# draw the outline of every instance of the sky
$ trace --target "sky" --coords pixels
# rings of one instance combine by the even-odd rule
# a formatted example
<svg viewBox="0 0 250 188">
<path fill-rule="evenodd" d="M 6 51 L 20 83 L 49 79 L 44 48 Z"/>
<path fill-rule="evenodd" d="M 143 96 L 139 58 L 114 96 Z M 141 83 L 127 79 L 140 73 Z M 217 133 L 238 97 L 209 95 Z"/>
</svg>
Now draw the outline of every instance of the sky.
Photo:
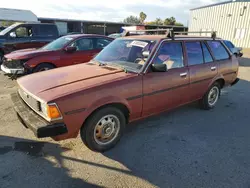
<svg viewBox="0 0 250 188">
<path fill-rule="evenodd" d="M 189 16 L 189 9 L 205 5 L 221 2 L 226 0 L 1 0 L 0 8 L 6 8 L 23 9 L 30 10 L 34 13 L 39 17 L 61 18 L 70 19 L 92 20 L 121 22 L 127 17 L 131 15 L 138 16 L 141 11 L 145 12 L 147 15 L 146 21 L 152 21 L 158 18 L 164 19 L 171 16 L 175 17 L 177 21 L 187 25 Z"/>
</svg>

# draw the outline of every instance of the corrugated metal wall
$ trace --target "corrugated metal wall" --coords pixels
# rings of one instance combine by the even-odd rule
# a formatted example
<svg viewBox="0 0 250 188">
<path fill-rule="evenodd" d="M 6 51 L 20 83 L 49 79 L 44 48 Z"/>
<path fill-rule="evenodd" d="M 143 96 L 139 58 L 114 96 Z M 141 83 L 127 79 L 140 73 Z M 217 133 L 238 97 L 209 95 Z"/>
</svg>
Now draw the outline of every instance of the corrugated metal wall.
<svg viewBox="0 0 250 188">
<path fill-rule="evenodd" d="M 230 40 L 237 46 L 246 48 L 250 48 L 250 2 L 232 2 L 224 4 L 203 8 L 199 9 L 191 10 L 190 14 L 189 27 L 189 31 L 213 30 L 217 32 L 217 36 L 226 39 Z"/>
</svg>

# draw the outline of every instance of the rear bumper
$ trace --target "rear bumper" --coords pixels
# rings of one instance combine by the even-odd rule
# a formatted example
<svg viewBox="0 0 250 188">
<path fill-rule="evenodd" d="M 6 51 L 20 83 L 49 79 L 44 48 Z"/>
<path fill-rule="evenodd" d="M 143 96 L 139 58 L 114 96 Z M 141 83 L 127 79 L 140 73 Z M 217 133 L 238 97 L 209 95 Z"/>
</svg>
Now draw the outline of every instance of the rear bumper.
<svg viewBox="0 0 250 188">
<path fill-rule="evenodd" d="M 28 107 L 18 94 L 19 93 L 15 93 L 11 94 L 11 99 L 14 104 L 14 108 L 17 114 L 19 120 L 25 127 L 30 129 L 31 130 L 32 130 L 36 137 L 40 138 L 57 136 L 60 135 L 64 134 L 68 132 L 66 125 L 63 123 L 52 123 L 47 121 L 38 115 L 32 110 Z"/>
<path fill-rule="evenodd" d="M 241 79 L 237 78 L 231 83 L 231 87 L 232 86 L 239 82 L 239 80 Z"/>
<path fill-rule="evenodd" d="M 18 74 L 18 75 L 20 74 L 24 74 L 25 73 L 24 68 L 20 68 L 16 69 L 9 68 L 5 66 L 2 64 L 1 66 L 1 70 L 6 74 Z"/>
</svg>

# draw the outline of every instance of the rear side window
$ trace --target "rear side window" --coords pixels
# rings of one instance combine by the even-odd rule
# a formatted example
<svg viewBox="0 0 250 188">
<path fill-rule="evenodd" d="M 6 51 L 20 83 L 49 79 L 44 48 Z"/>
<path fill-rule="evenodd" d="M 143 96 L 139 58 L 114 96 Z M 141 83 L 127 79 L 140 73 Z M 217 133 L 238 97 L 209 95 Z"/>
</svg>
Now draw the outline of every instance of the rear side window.
<svg viewBox="0 0 250 188">
<path fill-rule="evenodd" d="M 206 63 L 213 62 L 212 56 L 211 55 L 207 47 L 204 42 L 202 42 L 202 46 L 204 57 L 205 64 Z"/>
<path fill-rule="evenodd" d="M 186 47 L 187 54 L 188 60 L 188 64 L 190 65 L 194 65 L 203 64 L 204 60 L 203 59 L 203 54 L 200 42 L 187 42 L 185 43 Z"/>
<path fill-rule="evenodd" d="M 226 46 L 230 49 L 230 48 L 234 48 L 234 45 L 229 41 L 225 40 L 224 42 Z"/>
<path fill-rule="evenodd" d="M 47 37 L 52 37 L 57 36 L 57 30 L 55 26 L 53 25 L 40 25 L 39 27 L 39 31 L 38 36 Z"/>
<path fill-rule="evenodd" d="M 105 38 L 96 38 L 95 41 L 95 48 L 98 49 L 102 49 L 108 45 L 108 44 L 112 41 Z"/>
<path fill-rule="evenodd" d="M 211 49 L 212 52 L 216 60 L 220 60 L 229 59 L 229 55 L 227 51 L 220 41 L 207 41 L 208 44 Z"/>
<path fill-rule="evenodd" d="M 166 64 L 168 69 L 179 68 L 184 66 L 183 61 L 183 57 L 182 44 L 179 42 L 166 42 L 162 44 L 153 62 L 153 63 L 158 64 Z"/>
</svg>

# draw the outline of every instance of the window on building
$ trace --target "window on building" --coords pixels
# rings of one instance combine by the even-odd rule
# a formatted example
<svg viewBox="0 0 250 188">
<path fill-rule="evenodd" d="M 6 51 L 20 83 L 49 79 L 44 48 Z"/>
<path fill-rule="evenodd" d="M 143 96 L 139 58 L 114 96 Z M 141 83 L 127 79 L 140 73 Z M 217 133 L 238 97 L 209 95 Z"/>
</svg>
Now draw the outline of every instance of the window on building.
<svg viewBox="0 0 250 188">
<path fill-rule="evenodd" d="M 246 29 L 242 28 L 236 28 L 235 33 L 235 39 L 244 39 L 246 33 Z"/>
<path fill-rule="evenodd" d="M 208 44 L 211 49 L 212 52 L 216 60 L 220 60 L 229 59 L 229 55 L 227 51 L 220 41 L 207 41 Z"/>
<path fill-rule="evenodd" d="M 185 43 L 186 47 L 187 54 L 188 60 L 188 64 L 189 66 L 194 65 L 203 64 L 204 60 L 203 59 L 203 54 L 200 42 L 187 42 Z"/>
</svg>

